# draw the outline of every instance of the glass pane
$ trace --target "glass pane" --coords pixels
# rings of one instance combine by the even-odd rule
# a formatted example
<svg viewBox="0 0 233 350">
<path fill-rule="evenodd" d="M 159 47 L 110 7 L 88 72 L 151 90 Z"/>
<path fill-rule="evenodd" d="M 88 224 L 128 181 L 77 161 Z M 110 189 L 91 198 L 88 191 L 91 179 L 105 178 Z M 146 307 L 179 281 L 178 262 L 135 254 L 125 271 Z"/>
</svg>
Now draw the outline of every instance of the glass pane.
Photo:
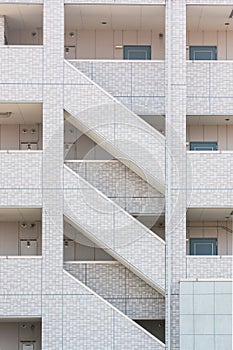
<svg viewBox="0 0 233 350">
<path fill-rule="evenodd" d="M 134 45 L 127 45 L 129 46 L 124 46 L 124 59 L 137 60 L 147 60 L 151 59 L 151 48 L 150 46 Z"/>
<path fill-rule="evenodd" d="M 211 243 L 195 243 L 194 246 L 194 254 L 197 255 L 213 255 L 213 244 Z"/>
</svg>

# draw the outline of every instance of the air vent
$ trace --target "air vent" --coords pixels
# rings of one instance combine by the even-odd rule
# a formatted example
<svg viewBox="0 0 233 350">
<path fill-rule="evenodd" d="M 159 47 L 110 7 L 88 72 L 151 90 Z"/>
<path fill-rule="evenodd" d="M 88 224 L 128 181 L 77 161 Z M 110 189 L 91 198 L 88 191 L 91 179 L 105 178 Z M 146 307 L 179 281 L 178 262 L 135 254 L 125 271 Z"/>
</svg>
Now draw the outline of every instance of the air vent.
<svg viewBox="0 0 233 350">
<path fill-rule="evenodd" d="M 12 114 L 12 112 L 0 112 L 0 118 L 9 118 Z"/>
</svg>

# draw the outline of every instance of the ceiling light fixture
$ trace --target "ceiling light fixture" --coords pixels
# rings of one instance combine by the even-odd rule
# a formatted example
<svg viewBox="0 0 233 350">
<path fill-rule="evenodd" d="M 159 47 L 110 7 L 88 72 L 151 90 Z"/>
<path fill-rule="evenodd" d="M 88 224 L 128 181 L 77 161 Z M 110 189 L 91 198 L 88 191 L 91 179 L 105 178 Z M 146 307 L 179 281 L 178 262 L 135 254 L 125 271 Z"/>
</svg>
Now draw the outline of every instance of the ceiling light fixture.
<svg viewBox="0 0 233 350">
<path fill-rule="evenodd" d="M 230 121 L 230 118 L 225 118 L 225 121 Z"/>
<path fill-rule="evenodd" d="M 27 244 L 27 248 L 30 248 L 31 244 L 31 243 L 28 239 Z"/>
<path fill-rule="evenodd" d="M 26 129 L 22 129 L 22 133 L 25 134 L 29 131 Z"/>
<path fill-rule="evenodd" d="M 31 34 L 34 38 L 37 34 L 34 30 Z"/>
<path fill-rule="evenodd" d="M 21 226 L 23 229 L 27 228 L 27 224 L 26 223 L 22 223 Z"/>
<path fill-rule="evenodd" d="M 70 32 L 69 35 L 70 37 L 74 37 L 75 33 L 74 35 L 74 32 Z"/>
<path fill-rule="evenodd" d="M 231 23 L 227 22 L 223 24 L 225 24 L 225 26 L 229 26 L 230 24 Z"/>
<path fill-rule="evenodd" d="M 102 25 L 106 25 L 108 23 L 106 21 L 102 21 L 101 23 Z"/>
</svg>

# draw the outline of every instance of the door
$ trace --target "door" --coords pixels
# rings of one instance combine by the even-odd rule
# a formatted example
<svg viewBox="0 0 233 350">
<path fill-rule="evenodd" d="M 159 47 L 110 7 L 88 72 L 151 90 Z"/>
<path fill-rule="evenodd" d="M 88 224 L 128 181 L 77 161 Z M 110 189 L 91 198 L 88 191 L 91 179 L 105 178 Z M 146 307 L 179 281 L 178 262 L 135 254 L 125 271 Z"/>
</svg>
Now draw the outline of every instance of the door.
<svg viewBox="0 0 233 350">
<path fill-rule="evenodd" d="M 190 46 L 189 51 L 189 59 L 192 60 L 217 60 L 217 47 L 215 46 Z"/>
<path fill-rule="evenodd" d="M 190 241 L 190 255 L 217 255 L 217 238 L 191 238 Z"/>
<path fill-rule="evenodd" d="M 133 45 L 128 45 L 123 47 L 123 58 L 129 60 L 150 60 L 151 58 L 151 46 Z"/>
<path fill-rule="evenodd" d="M 217 142 L 190 142 L 190 150 L 195 151 L 214 151 L 218 149 L 217 144 Z"/>
</svg>

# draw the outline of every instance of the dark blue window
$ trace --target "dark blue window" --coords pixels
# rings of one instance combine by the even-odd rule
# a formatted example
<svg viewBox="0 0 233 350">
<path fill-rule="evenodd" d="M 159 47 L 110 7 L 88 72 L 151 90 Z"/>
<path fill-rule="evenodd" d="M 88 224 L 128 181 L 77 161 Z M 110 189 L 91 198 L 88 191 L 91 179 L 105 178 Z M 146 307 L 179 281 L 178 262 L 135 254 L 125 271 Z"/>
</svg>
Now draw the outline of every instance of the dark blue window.
<svg viewBox="0 0 233 350">
<path fill-rule="evenodd" d="M 124 59 L 133 60 L 150 60 L 151 58 L 151 46 L 142 46 L 138 45 L 134 46 L 132 45 L 131 45 L 124 46 L 123 54 L 124 58 Z"/>
<path fill-rule="evenodd" d="M 191 238 L 190 241 L 190 255 L 217 255 L 217 239 L 215 238 Z"/>
<path fill-rule="evenodd" d="M 195 151 L 216 151 L 218 149 L 217 144 L 217 142 L 190 142 L 190 150 Z"/>
<path fill-rule="evenodd" d="M 217 47 L 215 46 L 190 46 L 189 51 L 189 59 L 192 60 L 217 60 Z"/>
</svg>

